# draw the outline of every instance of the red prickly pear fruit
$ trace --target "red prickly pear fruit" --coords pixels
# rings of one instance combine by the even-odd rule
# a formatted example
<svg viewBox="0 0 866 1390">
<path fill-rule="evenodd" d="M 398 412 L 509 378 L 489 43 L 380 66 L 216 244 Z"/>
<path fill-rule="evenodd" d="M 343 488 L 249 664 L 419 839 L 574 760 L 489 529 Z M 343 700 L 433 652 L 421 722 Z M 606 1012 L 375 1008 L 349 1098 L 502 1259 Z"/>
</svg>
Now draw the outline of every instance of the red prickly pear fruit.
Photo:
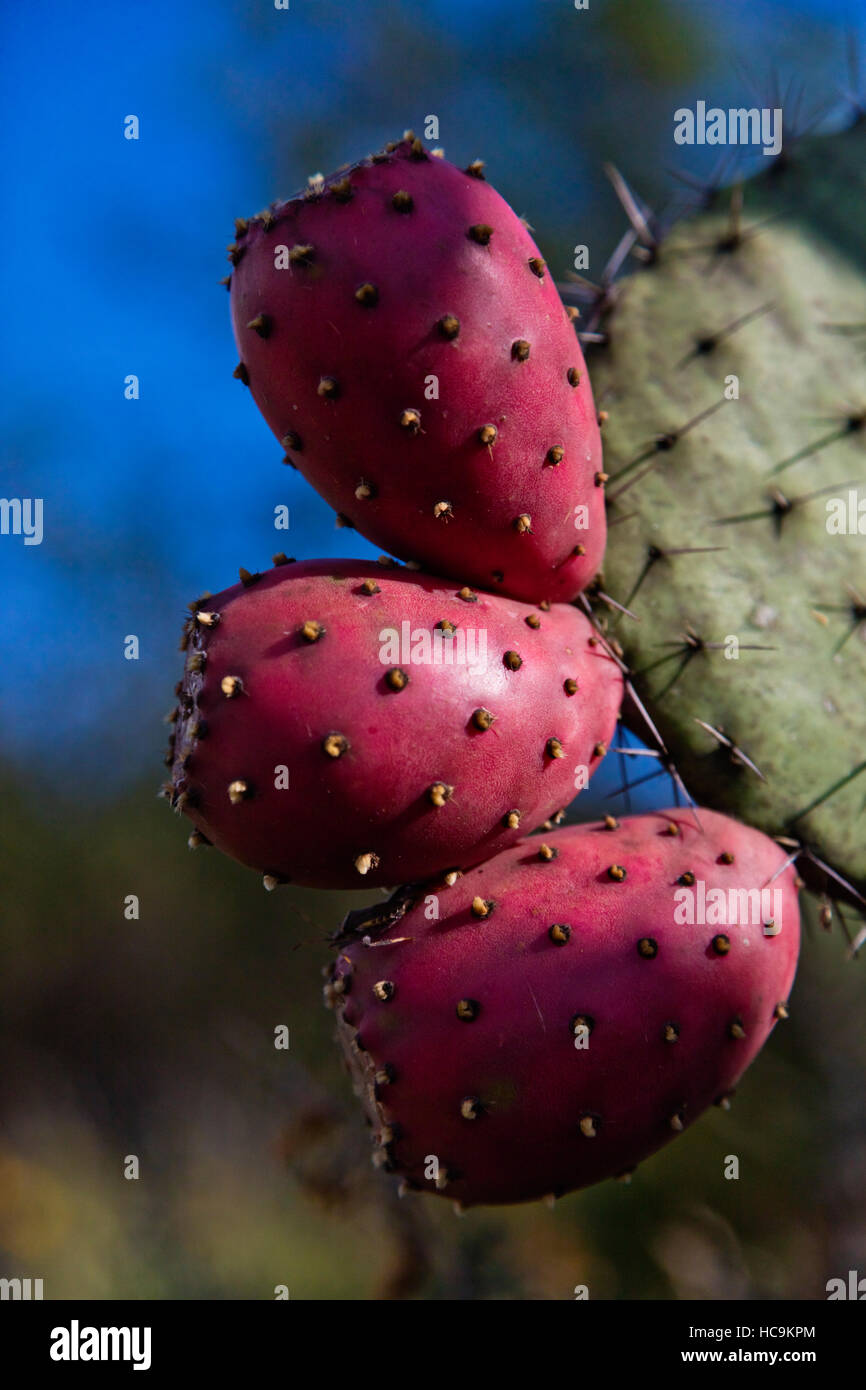
<svg viewBox="0 0 866 1390">
<path fill-rule="evenodd" d="M 231 308 L 243 379 L 288 457 L 343 519 L 381 547 L 428 570 L 531 602 L 572 600 L 601 566 L 606 532 L 600 435 L 589 379 L 574 327 L 526 226 L 472 165 L 469 173 L 405 140 L 384 153 L 345 169 L 247 223 L 232 250 Z"/>
<path fill-rule="evenodd" d="M 290 563 L 205 600 L 186 623 L 186 666 L 175 727 L 172 801 L 190 816 L 200 836 L 272 880 L 331 888 L 394 884 L 475 863 L 507 846 L 568 804 L 598 764 L 615 727 L 622 693 L 622 672 L 598 644 L 589 621 L 573 606 L 553 605 L 546 611 L 401 568 L 351 560 Z"/>
<path fill-rule="evenodd" d="M 349 914 L 325 999 L 337 1009 L 341 1041 L 374 1129 L 375 1160 L 419 1189 L 441 1192 L 463 1204 L 511 1203 L 564 1193 L 627 1172 L 688 1125 L 712 1102 L 723 1103 L 786 1009 L 799 951 L 798 881 L 780 846 L 755 830 L 702 808 L 700 831 L 688 811 L 676 810 L 605 824 L 569 827 L 544 836 L 550 855 L 541 855 L 538 837 L 527 838 L 467 873 L 450 888 L 412 885 L 381 907 Z"/>
</svg>

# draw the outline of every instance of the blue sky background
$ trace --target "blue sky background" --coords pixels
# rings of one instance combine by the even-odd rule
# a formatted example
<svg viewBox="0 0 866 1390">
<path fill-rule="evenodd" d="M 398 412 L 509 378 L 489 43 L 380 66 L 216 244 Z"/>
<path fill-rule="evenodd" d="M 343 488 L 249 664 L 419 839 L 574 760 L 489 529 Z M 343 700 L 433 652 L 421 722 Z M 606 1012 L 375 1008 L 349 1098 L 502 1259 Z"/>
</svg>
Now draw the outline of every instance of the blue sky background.
<svg viewBox="0 0 866 1390">
<path fill-rule="evenodd" d="M 184 606 L 199 591 L 232 583 L 239 565 L 264 568 L 275 549 L 306 557 L 376 553 L 358 535 L 335 529 L 332 515 L 297 474 L 280 467 L 281 451 L 232 371 L 236 361 L 222 276 L 234 219 L 294 190 L 308 174 L 363 155 L 432 112 L 440 118 L 441 142 L 454 159 L 487 158 L 490 179 L 531 223 L 550 263 L 563 273 L 575 241 L 587 242 L 596 273 L 622 230 L 622 218 L 601 170 L 612 159 L 652 201 L 674 188 L 665 170 L 685 163 L 672 141 L 672 112 L 681 104 L 770 102 L 775 77 L 805 84 L 807 112 L 836 99 L 846 82 L 845 34 L 858 34 L 863 54 L 864 9 L 848 0 L 591 0 L 590 12 L 576 14 L 569 0 L 427 0 L 423 7 L 390 0 L 293 0 L 287 13 L 264 1 L 68 5 L 50 1 L 5 9 L 0 94 L 4 147 L 2 404 L 0 408 L 0 496 L 44 498 L 46 538 L 38 548 L 0 535 L 3 649 L 0 670 L 0 758 L 35 785 L 48 778 L 57 792 L 103 794 L 151 769 L 159 777 L 160 719 L 178 672 L 176 638 Z M 290 535 L 273 530 L 273 508 L 283 502 L 292 510 Z M 123 660 L 123 638 L 130 632 L 141 638 L 141 660 Z M 142 122 L 139 141 L 123 139 L 123 118 L 133 112 Z M 126 374 L 141 378 L 140 401 L 123 400 Z M 694 150 L 686 166 L 699 173 L 712 152 Z"/>
</svg>

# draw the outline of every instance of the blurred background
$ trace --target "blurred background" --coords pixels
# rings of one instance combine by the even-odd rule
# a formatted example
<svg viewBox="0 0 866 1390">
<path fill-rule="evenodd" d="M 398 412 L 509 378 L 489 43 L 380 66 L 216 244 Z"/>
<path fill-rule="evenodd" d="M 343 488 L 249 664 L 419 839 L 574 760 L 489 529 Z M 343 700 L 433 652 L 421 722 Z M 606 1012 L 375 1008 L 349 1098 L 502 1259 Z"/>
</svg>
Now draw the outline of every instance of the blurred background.
<svg viewBox="0 0 866 1390">
<path fill-rule="evenodd" d="M 578 13 L 571 0 L 289 0 L 222 0 L 74 7 L 52 1 L 4 10 L 1 94 L 5 157 L 0 494 L 44 499 L 43 543 L 0 535 L 0 590 L 4 597 L 0 700 L 0 1276 L 43 1278 L 46 1298 L 270 1298 L 281 1284 L 297 1299 L 569 1299 L 578 1283 L 604 1298 L 823 1298 L 826 1279 L 866 1268 L 863 971 L 810 916 L 792 1015 L 744 1080 L 730 1115 L 715 1110 L 625 1184 L 605 1184 L 546 1207 L 474 1211 L 458 1221 L 447 1202 L 396 1198 L 392 1181 L 370 1168 L 367 1138 L 319 1001 L 327 935 L 365 895 L 263 892 L 255 875 L 210 853 L 188 854 L 185 829 L 156 798 L 184 605 L 204 589 L 219 590 L 281 548 L 302 557 L 375 554 L 355 532 L 335 529 L 333 515 L 291 469 L 239 381 L 224 288 L 233 221 L 436 115 L 446 154 L 460 163 L 482 156 L 493 184 L 530 223 L 549 265 L 564 279 L 578 242 L 590 247 L 590 277 L 599 276 L 626 223 L 602 166 L 611 160 L 653 208 L 666 208 L 689 191 L 677 173 L 709 177 L 716 153 L 673 145 L 673 112 L 679 105 L 785 105 L 785 129 L 829 121 L 854 81 L 849 52 L 866 53 L 866 20 L 856 0 L 597 0 Z M 622 810 L 623 759 L 612 755 L 573 815 Z M 670 804 L 670 788 L 659 778 L 633 796 L 634 809 Z M 290 535 L 272 529 L 276 505 L 290 506 Z M 724 1155 L 740 1155 L 741 1180 L 723 1180 Z M 290 1051 L 274 1051 L 274 1027 L 290 1028 Z M 139 117 L 140 139 L 123 138 L 127 116 Z M 127 1155 L 140 1161 L 138 1181 L 123 1177 Z M 139 638 L 139 659 L 124 658 L 127 636 Z M 129 894 L 139 897 L 139 917 L 124 915 Z"/>
</svg>

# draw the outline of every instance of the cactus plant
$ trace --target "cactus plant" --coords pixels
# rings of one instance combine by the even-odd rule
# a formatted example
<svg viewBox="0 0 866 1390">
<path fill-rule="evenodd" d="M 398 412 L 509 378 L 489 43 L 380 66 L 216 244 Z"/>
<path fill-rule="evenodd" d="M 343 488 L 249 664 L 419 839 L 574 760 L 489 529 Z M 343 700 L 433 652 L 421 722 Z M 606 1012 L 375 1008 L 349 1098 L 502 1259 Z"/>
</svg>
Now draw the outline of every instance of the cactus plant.
<svg viewBox="0 0 866 1390">
<path fill-rule="evenodd" d="M 861 227 L 866 197 L 866 120 L 859 117 L 842 133 L 795 140 L 762 175 L 729 191 L 706 189 L 702 208 L 663 232 L 633 204 L 642 269 L 596 294 L 584 324 L 603 339 L 587 354 L 599 403 L 609 413 L 605 429 L 609 538 L 603 590 L 635 615 L 606 612 L 605 624 L 633 674 L 633 682 L 686 785 L 699 801 L 808 848 L 812 883 L 845 897 L 866 891 L 864 676 L 866 672 L 866 573 L 862 559 L 866 523 L 866 377 L 862 347 L 866 330 L 866 249 Z"/>
<path fill-rule="evenodd" d="M 602 470 L 592 395 L 564 308 L 526 229 L 472 165 L 462 172 L 408 137 L 237 227 L 229 284 L 242 379 L 294 462 L 348 522 L 411 562 L 399 575 L 356 561 L 294 563 L 191 607 L 168 794 L 204 838 L 265 873 L 266 887 L 287 880 L 323 887 L 406 883 L 386 904 L 348 914 L 325 990 L 375 1133 L 377 1163 L 466 1204 L 515 1202 L 568 1191 L 625 1171 L 727 1095 L 785 1011 L 799 948 L 798 863 L 819 887 L 866 903 L 866 855 L 858 823 L 866 787 L 861 694 L 866 606 L 859 572 L 866 401 L 858 336 L 866 319 L 864 253 L 838 185 L 864 193 L 864 120 L 831 139 L 802 139 L 744 188 L 704 190 L 701 208 L 664 231 L 620 183 L 643 269 L 596 292 L 581 326 L 608 435 Z M 573 760 L 587 773 L 605 751 L 624 687 L 659 743 L 658 758 L 704 807 L 566 829 L 514 842 L 569 799 Z M 458 633 L 464 604 L 473 604 L 500 657 L 480 674 L 446 663 L 382 664 L 383 627 Z M 409 387 L 425 375 L 448 389 L 423 413 Z M 573 546 L 573 503 L 591 497 L 587 545 Z M 718 915 L 731 896 L 761 902 L 757 920 Z M 610 544 L 604 571 L 580 593 L 602 555 L 604 486 Z M 768 917 L 761 894 L 772 890 L 781 909 Z M 421 559 L 448 580 L 417 573 Z"/>
</svg>

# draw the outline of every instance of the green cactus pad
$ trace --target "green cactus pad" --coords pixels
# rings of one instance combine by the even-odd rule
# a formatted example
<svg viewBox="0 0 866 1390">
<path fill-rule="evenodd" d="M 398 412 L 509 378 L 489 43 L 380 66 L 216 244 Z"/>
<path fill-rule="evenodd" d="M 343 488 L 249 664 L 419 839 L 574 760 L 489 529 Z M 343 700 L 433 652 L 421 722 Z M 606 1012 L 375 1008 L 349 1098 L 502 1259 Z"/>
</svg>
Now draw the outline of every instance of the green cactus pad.
<svg viewBox="0 0 866 1390">
<path fill-rule="evenodd" d="M 770 833 L 795 837 L 858 888 L 866 892 L 866 344 L 866 120 L 844 133 L 796 143 L 777 168 L 746 185 L 738 217 L 739 193 L 719 194 L 714 207 L 678 224 L 640 271 L 619 285 L 603 326 L 609 339 L 588 356 L 597 402 L 609 414 L 604 433 L 610 532 L 602 588 L 633 611 L 638 622 L 599 604 L 633 674 L 634 684 L 694 799 Z M 831 534 L 831 508 L 855 533 Z M 704 546 L 725 549 L 672 555 Z"/>
</svg>

